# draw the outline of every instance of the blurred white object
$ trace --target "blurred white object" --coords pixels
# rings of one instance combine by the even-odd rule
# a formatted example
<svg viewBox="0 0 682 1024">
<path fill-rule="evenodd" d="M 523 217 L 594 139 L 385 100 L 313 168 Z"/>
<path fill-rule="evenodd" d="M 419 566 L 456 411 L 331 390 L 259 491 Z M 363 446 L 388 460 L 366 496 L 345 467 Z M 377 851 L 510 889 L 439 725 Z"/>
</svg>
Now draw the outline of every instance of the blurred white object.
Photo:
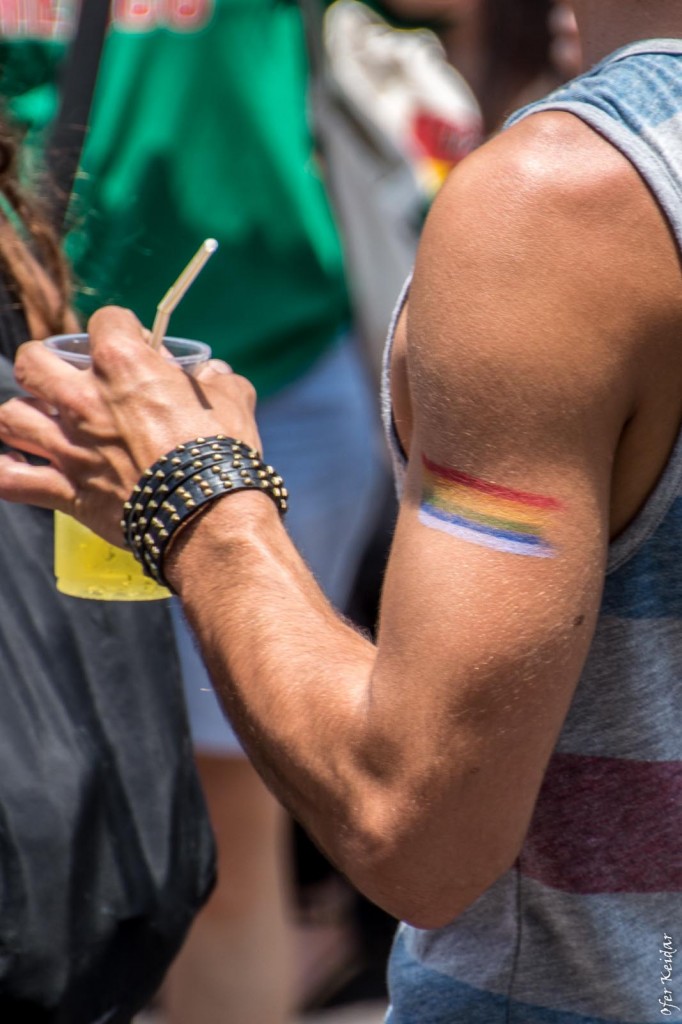
<svg viewBox="0 0 682 1024">
<path fill-rule="evenodd" d="M 480 109 L 472 91 L 461 75 L 448 63 L 443 48 L 434 34 L 426 30 L 399 30 L 390 26 L 373 11 L 355 0 L 337 0 L 328 11 L 325 24 L 325 37 L 330 66 L 339 84 L 363 113 L 380 127 L 411 163 L 421 189 L 429 198 L 434 195 L 451 169 L 483 140 L 483 124 Z"/>
</svg>

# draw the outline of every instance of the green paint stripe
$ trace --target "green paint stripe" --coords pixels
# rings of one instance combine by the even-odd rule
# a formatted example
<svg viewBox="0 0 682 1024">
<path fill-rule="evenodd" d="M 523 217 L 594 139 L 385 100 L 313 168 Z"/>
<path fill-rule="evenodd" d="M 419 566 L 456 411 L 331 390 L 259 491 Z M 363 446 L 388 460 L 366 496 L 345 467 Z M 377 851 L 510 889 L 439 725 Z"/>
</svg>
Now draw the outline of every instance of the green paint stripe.
<svg viewBox="0 0 682 1024">
<path fill-rule="evenodd" d="M 482 513 L 465 505 L 444 500 L 436 493 L 431 493 L 427 491 L 424 496 L 425 501 L 444 511 L 482 525 L 488 526 L 497 529 L 539 537 L 543 535 L 542 525 L 535 523 L 521 522 L 517 520 Z"/>
</svg>

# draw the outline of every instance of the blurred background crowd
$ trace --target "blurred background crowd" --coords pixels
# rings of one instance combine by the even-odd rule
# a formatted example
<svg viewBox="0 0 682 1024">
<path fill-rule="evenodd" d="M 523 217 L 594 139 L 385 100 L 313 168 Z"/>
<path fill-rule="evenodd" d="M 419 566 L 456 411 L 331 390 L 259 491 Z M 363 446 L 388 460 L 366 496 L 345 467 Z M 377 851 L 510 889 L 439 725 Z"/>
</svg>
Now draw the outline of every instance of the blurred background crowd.
<svg viewBox="0 0 682 1024">
<path fill-rule="evenodd" d="M 264 455 L 283 473 L 292 496 L 289 530 L 329 598 L 360 627 L 371 632 L 394 513 L 390 468 L 383 446 L 377 388 L 381 345 L 392 307 L 411 264 L 424 216 L 451 168 L 502 126 L 507 115 L 580 72 L 580 50 L 570 6 L 562 0 L 389 0 L 368 4 L 345 0 L 113 0 L 72 192 L 55 198 L 65 213 L 63 244 L 69 267 L 43 256 L 61 310 L 71 306 L 82 323 L 101 304 L 125 304 L 150 326 L 157 303 L 204 237 L 217 238 L 219 250 L 174 316 L 172 333 L 209 342 L 212 351 L 255 382 Z M 379 1021 L 385 1004 L 384 970 L 395 923 L 356 894 L 275 803 L 244 756 L 220 710 L 179 607 L 168 603 L 200 776 L 217 841 L 219 880 L 148 1015 L 171 1024 L 286 1024 L 297 1019 Z M 4 217 L 27 220 L 13 192 L 16 175 L 50 209 L 55 187 L 47 176 L 65 82 L 79 17 L 77 0 L 4 0 L 0 5 L 0 85 L 8 140 L 0 173 Z M 64 325 L 61 315 L 27 319 L 34 337 Z M 20 280 L 13 289 L 31 314 L 32 286 Z M 136 676 L 134 648 L 126 671 Z M 0 243 L 3 264 L 14 265 Z"/>
</svg>

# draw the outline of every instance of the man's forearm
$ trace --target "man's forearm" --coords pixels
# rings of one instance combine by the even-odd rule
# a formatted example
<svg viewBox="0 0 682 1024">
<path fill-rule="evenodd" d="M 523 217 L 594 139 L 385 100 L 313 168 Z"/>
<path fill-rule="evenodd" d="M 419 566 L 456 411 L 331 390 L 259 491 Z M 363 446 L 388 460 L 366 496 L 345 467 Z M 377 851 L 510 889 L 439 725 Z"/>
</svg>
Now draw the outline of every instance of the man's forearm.
<svg viewBox="0 0 682 1024">
<path fill-rule="evenodd" d="M 177 589 L 221 701 L 257 770 L 278 798 L 305 827 L 329 858 L 364 894 L 395 916 L 424 927 L 437 927 L 464 909 L 501 871 L 498 854 L 483 862 L 475 838 L 479 833 L 473 806 L 489 817 L 496 805 L 474 782 L 485 773 L 471 774 L 464 755 L 447 764 L 447 778 L 436 779 L 438 758 L 421 756 L 431 740 L 420 727 L 420 706 L 410 715 L 403 706 L 405 678 L 378 679 L 375 647 L 342 620 L 329 605 L 290 542 L 267 496 L 239 493 L 223 499 L 180 535 L 166 568 L 168 581 Z M 446 860 L 458 868 L 451 873 L 441 870 Z"/>
<path fill-rule="evenodd" d="M 355 817 L 354 834 L 363 833 L 357 810 L 366 795 L 368 773 L 367 748 L 369 682 L 375 657 L 374 646 L 349 626 L 331 608 L 288 539 L 267 497 L 241 494 L 224 499 L 185 531 L 172 551 L 167 567 L 169 579 L 179 592 L 189 621 L 196 633 L 216 691 L 256 767 L 283 804 L 314 833 L 315 838 L 335 860 L 346 860 L 346 852 L 338 846 L 339 836 L 350 836 L 349 817 Z"/>
</svg>

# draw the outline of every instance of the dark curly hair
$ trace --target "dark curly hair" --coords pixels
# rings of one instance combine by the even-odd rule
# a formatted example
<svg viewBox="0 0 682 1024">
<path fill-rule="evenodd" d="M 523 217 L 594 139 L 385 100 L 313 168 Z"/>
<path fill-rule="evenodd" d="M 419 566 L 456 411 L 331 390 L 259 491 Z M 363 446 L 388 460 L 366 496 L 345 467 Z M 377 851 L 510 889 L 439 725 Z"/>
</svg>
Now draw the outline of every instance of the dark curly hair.
<svg viewBox="0 0 682 1024">
<path fill-rule="evenodd" d="M 19 140 L 0 112 L 0 196 L 3 200 L 0 204 L 0 270 L 4 273 L 8 287 L 24 308 L 32 310 L 44 323 L 50 333 L 60 333 L 64 328 L 64 319 L 69 308 L 71 293 L 69 270 L 57 235 L 51 224 L 47 202 L 39 198 L 36 191 L 21 187 L 19 171 Z M 36 275 L 36 261 L 43 268 L 54 288 L 47 293 L 44 284 Z"/>
</svg>

